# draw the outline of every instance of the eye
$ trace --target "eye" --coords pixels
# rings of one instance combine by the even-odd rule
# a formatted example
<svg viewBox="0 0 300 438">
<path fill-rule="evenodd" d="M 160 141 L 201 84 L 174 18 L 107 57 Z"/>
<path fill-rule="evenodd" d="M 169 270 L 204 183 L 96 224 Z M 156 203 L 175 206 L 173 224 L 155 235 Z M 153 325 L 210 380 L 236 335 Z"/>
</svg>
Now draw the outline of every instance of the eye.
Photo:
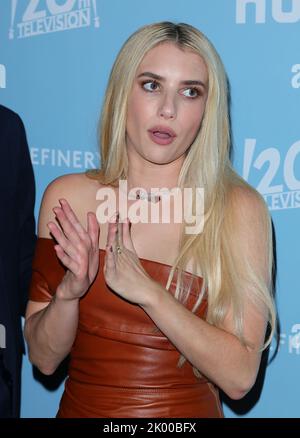
<svg viewBox="0 0 300 438">
<path fill-rule="evenodd" d="M 154 80 L 148 80 L 143 82 L 142 83 L 142 88 L 145 90 L 149 92 L 157 91 L 159 88 L 159 83 Z"/>
<path fill-rule="evenodd" d="M 184 90 L 183 91 L 183 95 L 189 98 L 196 98 L 201 94 L 199 89 L 197 88 L 188 88 Z"/>
</svg>

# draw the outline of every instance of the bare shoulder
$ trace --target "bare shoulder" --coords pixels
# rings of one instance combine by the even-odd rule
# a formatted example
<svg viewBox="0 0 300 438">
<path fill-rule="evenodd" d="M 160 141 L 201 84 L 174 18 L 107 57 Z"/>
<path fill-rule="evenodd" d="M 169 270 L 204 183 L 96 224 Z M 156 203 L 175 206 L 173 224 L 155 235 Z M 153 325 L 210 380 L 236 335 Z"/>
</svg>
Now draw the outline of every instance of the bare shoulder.
<svg viewBox="0 0 300 438">
<path fill-rule="evenodd" d="M 244 250 L 252 248 L 257 257 L 258 252 L 264 254 L 271 240 L 271 218 L 266 204 L 264 199 L 260 193 L 246 183 L 232 188 L 229 197 L 229 201 L 226 210 L 226 215 L 225 222 L 233 242 L 235 246 L 240 246 Z"/>
<path fill-rule="evenodd" d="M 264 199 L 260 193 L 252 187 L 246 183 L 245 184 L 237 185 L 232 186 L 230 191 L 229 198 L 229 203 L 228 207 L 236 218 L 242 218 L 245 220 L 251 221 L 255 219 L 261 219 L 264 217 L 269 216 L 267 206 Z"/>
<path fill-rule="evenodd" d="M 231 199 L 227 208 L 227 216 L 225 220 L 227 242 L 230 246 L 235 261 L 233 261 L 241 273 L 246 273 L 245 269 L 250 269 L 248 273 L 252 270 L 253 275 L 261 281 L 266 284 L 270 284 L 272 273 L 273 247 L 272 226 L 270 214 L 264 199 L 260 193 L 246 183 L 242 183 L 238 187 L 234 187 L 229 197 Z"/>
<path fill-rule="evenodd" d="M 96 182 L 88 178 L 85 173 L 80 173 L 76 174 L 71 174 L 63 175 L 50 182 L 46 189 L 43 196 L 42 204 L 53 204 L 57 203 L 60 198 L 66 198 L 68 202 L 72 202 L 75 198 L 75 200 L 82 195 L 87 195 L 87 193 Z"/>
<path fill-rule="evenodd" d="M 45 237 L 50 238 L 49 230 L 46 224 L 50 221 L 55 221 L 53 210 L 54 206 L 59 206 L 59 199 L 63 198 L 66 199 L 80 220 L 83 219 L 88 211 L 93 210 L 97 190 L 103 186 L 96 180 L 90 178 L 84 173 L 77 173 L 75 174 L 69 174 L 58 177 L 49 184 L 44 192 L 41 204 L 39 216 L 38 233 L 40 237 Z"/>
</svg>

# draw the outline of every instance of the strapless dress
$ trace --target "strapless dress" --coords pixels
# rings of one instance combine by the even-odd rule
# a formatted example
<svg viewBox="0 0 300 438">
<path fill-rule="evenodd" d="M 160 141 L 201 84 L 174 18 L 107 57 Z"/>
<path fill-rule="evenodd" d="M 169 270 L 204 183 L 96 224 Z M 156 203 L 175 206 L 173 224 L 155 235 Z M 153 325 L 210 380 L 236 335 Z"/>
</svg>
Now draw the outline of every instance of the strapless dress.
<svg viewBox="0 0 300 438">
<path fill-rule="evenodd" d="M 116 294 L 106 285 L 103 273 L 105 250 L 99 249 L 100 265 L 97 277 L 87 293 L 80 301 L 80 311 L 77 335 L 70 353 L 69 371 L 57 416 L 63 418 L 69 417 L 120 418 L 183 418 L 224 417 L 217 387 L 203 376 L 199 377 L 194 374 L 192 366 L 187 360 L 180 369 L 177 365 L 180 353 L 164 334 L 158 330 L 155 324 L 141 307 L 131 303 Z M 33 272 L 30 291 L 30 300 L 38 302 L 46 302 L 50 301 L 65 272 L 55 253 L 53 240 L 45 238 L 38 238 L 33 264 Z M 154 280 L 165 286 L 171 267 L 167 264 L 140 258 L 143 267 Z M 184 271 L 184 284 L 191 284 L 191 293 L 185 305 L 190 311 L 193 307 L 201 290 L 202 278 Z M 200 318 L 205 318 L 207 307 L 205 298 L 195 314 Z M 174 295 L 176 286 L 176 274 L 168 291 Z"/>
</svg>

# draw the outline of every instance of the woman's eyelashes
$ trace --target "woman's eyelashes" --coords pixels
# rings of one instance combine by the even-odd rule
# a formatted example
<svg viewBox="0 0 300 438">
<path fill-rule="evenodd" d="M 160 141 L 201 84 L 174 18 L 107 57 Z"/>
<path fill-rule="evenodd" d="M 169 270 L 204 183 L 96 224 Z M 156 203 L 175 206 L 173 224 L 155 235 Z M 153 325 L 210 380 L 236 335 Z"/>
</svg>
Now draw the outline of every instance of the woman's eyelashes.
<svg viewBox="0 0 300 438">
<path fill-rule="evenodd" d="M 196 87 L 191 87 L 183 90 L 182 94 L 187 97 L 192 99 L 196 98 L 201 95 L 201 90 Z"/>
<path fill-rule="evenodd" d="M 197 87 L 189 87 L 181 90 L 179 90 L 180 94 L 190 99 L 194 99 L 202 95 L 202 94 L 201 90 Z M 155 80 L 147 80 L 141 82 L 141 87 L 147 92 L 153 92 L 160 91 L 161 89 L 161 85 Z"/>
<path fill-rule="evenodd" d="M 156 91 L 158 90 L 160 85 L 157 81 L 153 80 L 145 80 L 147 81 L 142 81 L 141 86 L 142 84 L 142 87 L 145 91 L 150 92 Z"/>
</svg>

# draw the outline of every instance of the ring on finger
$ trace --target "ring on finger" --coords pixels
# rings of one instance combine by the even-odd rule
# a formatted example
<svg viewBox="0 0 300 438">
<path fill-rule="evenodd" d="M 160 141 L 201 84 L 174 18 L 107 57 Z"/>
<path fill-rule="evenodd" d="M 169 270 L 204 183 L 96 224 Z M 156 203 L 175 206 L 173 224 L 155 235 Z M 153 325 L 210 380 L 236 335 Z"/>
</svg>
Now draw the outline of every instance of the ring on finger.
<svg viewBox="0 0 300 438">
<path fill-rule="evenodd" d="M 122 250 L 120 246 L 118 245 L 116 248 L 118 254 L 121 254 L 122 252 Z"/>
</svg>

